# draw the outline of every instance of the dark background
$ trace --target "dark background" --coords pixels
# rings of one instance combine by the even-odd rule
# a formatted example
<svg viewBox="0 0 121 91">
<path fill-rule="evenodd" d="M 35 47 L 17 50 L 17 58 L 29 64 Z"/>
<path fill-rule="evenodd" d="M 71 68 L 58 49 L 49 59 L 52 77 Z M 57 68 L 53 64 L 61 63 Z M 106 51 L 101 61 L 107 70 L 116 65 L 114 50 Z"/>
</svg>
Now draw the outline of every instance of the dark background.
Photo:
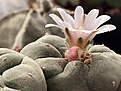
<svg viewBox="0 0 121 91">
<path fill-rule="evenodd" d="M 111 19 L 107 22 L 104 24 L 112 24 L 116 26 L 116 30 L 114 30 L 110 32 L 103 33 L 96 35 L 96 37 L 94 39 L 94 44 L 103 44 L 111 49 L 117 53 L 121 54 L 121 16 L 119 15 L 114 15 L 116 16 L 111 16 Z"/>
</svg>

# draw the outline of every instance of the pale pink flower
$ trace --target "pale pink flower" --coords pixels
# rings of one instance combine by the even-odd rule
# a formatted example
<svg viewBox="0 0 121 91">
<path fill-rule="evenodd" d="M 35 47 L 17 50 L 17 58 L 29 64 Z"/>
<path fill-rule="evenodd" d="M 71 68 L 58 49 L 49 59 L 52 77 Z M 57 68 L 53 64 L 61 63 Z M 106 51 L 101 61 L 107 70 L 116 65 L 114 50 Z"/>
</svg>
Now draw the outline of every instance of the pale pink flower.
<svg viewBox="0 0 121 91">
<path fill-rule="evenodd" d="M 67 38 L 68 36 L 70 47 L 71 47 L 76 45 L 82 48 L 83 49 L 85 48 L 88 42 L 89 41 L 90 41 L 94 38 L 96 34 L 98 34 L 106 32 L 113 30 L 117 29 L 116 28 L 115 26 L 110 24 L 104 25 L 100 27 L 100 25 L 104 23 L 110 19 L 110 16 L 106 15 L 102 15 L 98 17 L 97 17 L 99 13 L 99 10 L 97 9 L 93 9 L 87 14 L 88 15 L 84 14 L 84 11 L 82 7 L 81 6 L 77 6 L 74 13 L 74 18 L 70 15 L 66 13 L 63 9 L 59 8 L 57 8 L 57 9 L 61 16 L 63 20 L 60 19 L 57 15 L 53 14 L 49 14 L 49 16 L 59 25 L 52 24 L 48 24 L 44 27 L 58 27 L 62 29 L 66 36 Z"/>
</svg>

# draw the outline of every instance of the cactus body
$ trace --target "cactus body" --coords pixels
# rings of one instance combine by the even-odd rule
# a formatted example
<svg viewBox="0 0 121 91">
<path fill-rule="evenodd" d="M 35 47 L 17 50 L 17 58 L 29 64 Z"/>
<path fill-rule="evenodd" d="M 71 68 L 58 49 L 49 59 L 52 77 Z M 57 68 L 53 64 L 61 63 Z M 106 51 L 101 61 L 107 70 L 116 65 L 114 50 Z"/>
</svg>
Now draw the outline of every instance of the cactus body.
<svg viewBox="0 0 121 91">
<path fill-rule="evenodd" d="M 58 49 L 58 50 L 64 58 L 65 54 L 65 52 L 68 48 L 69 50 L 69 47 L 67 43 L 64 38 L 59 37 L 55 35 L 49 35 L 47 34 L 37 40 L 39 42 L 40 41 L 46 43 L 48 43 L 52 45 L 57 49 Z"/>
<path fill-rule="evenodd" d="M 24 56 L 24 55 L 18 53 L 12 50 L 5 48 L 0 48 L 0 74 L 2 75 L 3 72 L 8 69 L 13 67 L 14 66 L 19 65 L 21 63 Z"/>
<path fill-rule="evenodd" d="M 39 67 L 39 66 L 36 62 L 31 59 L 27 57 L 23 57 L 25 58 L 23 59 L 21 64 L 5 71 L 2 75 L 2 79 L 5 85 L 11 88 L 16 89 L 23 91 L 47 91 L 45 79 L 42 71 Z"/>
<path fill-rule="evenodd" d="M 35 59 L 49 57 L 62 57 L 60 53 L 56 48 L 49 44 L 48 43 L 38 42 L 34 41 L 36 42 L 33 42 L 27 45 L 22 49 L 20 53 L 21 53 L 35 60 Z"/>
<path fill-rule="evenodd" d="M 38 64 L 40 67 L 40 69 L 41 67 L 45 75 L 46 79 L 52 78 L 52 77 L 57 75 L 61 73 L 61 71 L 62 73 L 65 66 L 67 63 L 67 61 L 62 58 L 55 58 L 49 57 L 47 58 L 43 58 L 34 60 L 38 63 Z"/>
<path fill-rule="evenodd" d="M 121 67 L 121 57 L 120 55 L 115 53 L 115 52 L 111 50 L 107 47 L 103 45 L 95 45 L 91 47 L 88 52 L 92 55 L 91 58 L 91 62 L 89 65 L 85 64 L 82 62 L 78 60 L 74 60 L 68 63 L 64 67 L 62 72 L 57 74 L 58 75 L 53 76 L 48 79 L 47 78 L 48 91 L 120 91 L 121 85 L 120 86 L 121 76 L 121 71 L 120 73 Z M 47 67 L 51 69 L 51 67 L 53 68 L 55 67 L 50 66 L 51 64 L 51 62 L 50 62 L 45 61 L 45 64 L 49 64 L 48 65 Z M 42 67 L 44 61 L 40 61 L 39 64 Z M 49 75 L 49 71 L 48 73 L 46 72 L 45 76 L 47 76 Z M 62 65 L 61 63 L 60 65 Z"/>
<path fill-rule="evenodd" d="M 0 48 L 0 75 L 1 73 L 0 78 L 0 89 L 1 89 L 0 91 L 47 91 L 46 83 L 44 75 L 40 67 L 39 66 L 35 61 L 30 58 L 24 56 L 24 55 L 10 49 L 4 48 Z"/>
</svg>

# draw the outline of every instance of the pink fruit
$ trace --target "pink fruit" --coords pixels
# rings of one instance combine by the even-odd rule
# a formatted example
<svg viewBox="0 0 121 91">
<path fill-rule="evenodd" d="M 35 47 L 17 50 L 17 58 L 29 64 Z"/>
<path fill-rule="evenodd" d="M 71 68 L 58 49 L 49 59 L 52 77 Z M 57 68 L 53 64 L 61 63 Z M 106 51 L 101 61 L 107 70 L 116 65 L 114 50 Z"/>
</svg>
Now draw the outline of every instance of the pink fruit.
<svg viewBox="0 0 121 91">
<path fill-rule="evenodd" d="M 77 46 L 74 46 L 70 48 L 67 56 L 68 62 L 75 60 L 79 59 L 78 58 L 78 50 L 80 50 L 82 49 Z"/>
<path fill-rule="evenodd" d="M 77 60 L 83 62 L 85 64 L 90 64 L 91 63 L 91 59 L 92 55 L 87 52 L 83 50 L 79 47 L 78 46 L 74 46 L 70 48 L 68 53 L 67 54 L 66 59 L 67 57 L 68 62 Z"/>
</svg>

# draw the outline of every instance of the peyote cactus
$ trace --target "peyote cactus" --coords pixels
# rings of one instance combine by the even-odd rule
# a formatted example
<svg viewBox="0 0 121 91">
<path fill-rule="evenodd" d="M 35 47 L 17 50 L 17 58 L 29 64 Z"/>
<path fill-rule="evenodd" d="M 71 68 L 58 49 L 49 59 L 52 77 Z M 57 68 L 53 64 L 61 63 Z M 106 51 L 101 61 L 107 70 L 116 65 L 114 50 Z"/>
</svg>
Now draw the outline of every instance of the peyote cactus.
<svg viewBox="0 0 121 91">
<path fill-rule="evenodd" d="M 4 48 L 0 48 L 0 74 L 1 76 L 4 71 L 13 67 L 20 64 L 24 56 L 24 55 L 21 54 L 21 55 L 18 53 L 12 50 Z"/>
<path fill-rule="evenodd" d="M 90 47 L 87 51 L 88 54 L 89 52 L 91 62 L 89 64 L 83 63 L 85 62 L 77 59 L 73 60 L 72 60 L 69 62 L 60 56 L 58 56 L 59 58 L 52 56 L 47 55 L 53 51 L 48 51 L 43 48 L 43 49 L 36 46 L 42 46 L 43 44 L 47 45 L 44 43 L 42 43 L 42 39 L 47 36 L 50 36 L 50 35 L 47 35 L 46 35 L 34 42 L 29 44 L 22 49 L 21 53 L 30 57 L 34 59 L 38 64 L 43 71 L 46 79 L 48 91 L 120 91 L 121 89 L 120 90 L 121 72 L 120 74 L 121 66 L 121 56 L 118 54 L 111 50 L 107 47 L 103 45 L 95 45 Z M 43 58 L 42 56 L 42 53 L 44 53 L 44 54 Z M 47 52 L 49 53 L 47 54 L 43 52 Z M 55 37 L 53 36 L 55 35 L 51 35 L 52 38 L 52 36 Z M 49 45 L 53 46 L 51 44 L 51 43 Z M 86 59 L 87 58 L 83 59 L 86 60 Z M 57 54 L 56 52 L 55 55 Z M 42 52 L 40 52 L 41 50 Z M 53 44 L 54 46 L 54 43 Z M 58 51 L 59 53 L 59 50 Z"/>
<path fill-rule="evenodd" d="M 15 51 L 5 48 L 0 48 L 0 91 L 47 91 L 46 83 L 45 78 L 42 71 L 39 66 L 35 61 L 30 58 L 27 57 Z"/>
<path fill-rule="evenodd" d="M 103 45 L 95 45 L 88 50 L 89 53 L 108 53 L 106 52 L 112 53 L 116 53 L 112 50 L 111 50 L 107 47 L 102 44 Z"/>
<path fill-rule="evenodd" d="M 20 53 L 25 55 L 35 60 L 39 58 L 53 57 L 60 57 L 61 59 L 62 56 L 58 50 L 53 46 L 47 43 L 40 42 L 34 41 L 36 42 L 33 42 L 25 46 L 20 52 Z"/>
<path fill-rule="evenodd" d="M 41 58 L 34 60 L 39 64 L 40 68 L 42 68 L 43 71 L 45 75 L 45 77 L 48 81 L 48 79 L 53 77 L 61 73 L 62 71 L 63 73 L 63 70 L 67 63 L 68 62 L 64 60 L 66 59 L 60 58 L 53 58 L 55 57 L 51 58 L 53 57 L 50 57 L 46 58 Z"/>
<path fill-rule="evenodd" d="M 89 91 L 87 84 L 85 79 L 87 78 L 88 70 L 89 70 L 88 66 L 83 64 L 82 62 L 78 61 L 71 61 L 73 62 L 69 62 L 65 67 L 63 71 L 64 72 L 62 72 L 59 74 L 47 80 L 48 90 L 49 91 Z"/>
<path fill-rule="evenodd" d="M 22 90 L 17 90 L 6 87 L 2 88 L 1 87 L 0 91 L 20 91 Z"/>
<path fill-rule="evenodd" d="M 60 29 L 55 28 L 51 28 L 49 29 L 45 28 L 45 24 L 50 23 L 52 23 L 53 22 L 48 15 L 50 14 L 48 13 L 58 13 L 57 10 L 49 5 L 51 3 L 49 2 L 44 5 L 46 6 L 44 6 L 43 4 L 43 8 L 42 10 L 36 9 L 26 10 L 10 13 L 12 14 L 7 15 L 2 18 L 0 18 L 0 41 L 1 39 L 0 43 L 0 47 L 10 48 L 14 49 L 17 45 L 20 48 L 22 48 L 29 43 L 34 41 L 43 36 L 44 34 L 45 36 L 45 33 L 57 35 L 63 37 L 64 37 L 64 35 L 62 31 L 60 31 Z M 47 10 L 46 11 L 47 6 L 50 6 L 50 8 Z M 44 1 L 40 3 L 40 4 L 44 3 Z M 44 11 L 44 14 L 39 14 L 42 13 L 43 13 Z M 47 31 L 50 30 L 52 31 Z M 57 30 L 59 31 L 54 31 Z M 7 25 L 9 26 L 6 26 Z"/>
<path fill-rule="evenodd" d="M 24 57 L 20 65 L 14 67 L 5 71 L 2 75 L 2 79 L 5 85 L 11 88 L 16 89 L 23 91 L 47 91 L 46 86 L 46 84 L 44 76 L 42 71 L 39 67 L 38 64 L 31 59 L 27 57 Z M 19 73 L 21 74 L 18 74 Z"/>
<path fill-rule="evenodd" d="M 121 78 L 120 68 L 121 70 L 121 55 L 119 55 L 114 52 L 108 48 L 103 45 L 96 45 L 94 46 L 89 49 L 89 54 L 90 52 L 93 56 L 92 57 L 92 64 L 90 66 L 90 71 L 88 73 L 88 78 L 87 82 L 91 91 L 120 91 L 121 89 L 120 80 L 121 80 L 120 76 Z"/>
<path fill-rule="evenodd" d="M 68 48 L 69 50 L 69 45 L 68 44 L 65 40 L 64 38 L 59 37 L 55 35 L 51 35 L 47 34 L 37 40 L 37 42 L 41 42 L 48 43 L 52 45 L 61 53 L 62 57 L 66 56 L 65 55 L 65 52 Z"/>
<path fill-rule="evenodd" d="M 20 12 L 16 14 L 14 13 L 15 14 L 11 14 L 1 19 L 0 20 L 0 28 L 1 26 L 0 31 L 0 47 L 4 47 L 11 48 L 14 42 L 15 36 L 16 38 L 17 33 L 21 27 L 23 22 L 24 22 L 24 20 L 26 16 L 27 12 L 23 12 L 25 11 L 21 12 Z M 10 34 L 9 35 L 9 36 L 6 35 Z M 10 26 L 5 26 L 8 25 Z"/>
<path fill-rule="evenodd" d="M 21 50 L 20 54 L 14 51 L 7 49 L 2 48 L 1 51 L 0 55 L 1 59 L 6 56 L 9 58 L 5 61 L 12 62 L 14 62 L 14 65 L 9 67 L 1 72 L 0 83 L 1 90 L 8 89 L 12 90 L 10 89 L 24 91 L 74 91 L 120 91 L 121 89 L 120 85 L 121 77 L 121 72 L 120 74 L 121 66 L 121 55 L 117 54 L 113 51 L 111 50 L 107 47 L 103 45 L 95 45 L 90 47 L 87 51 L 91 56 L 90 56 L 91 63 L 87 64 L 80 60 L 76 59 L 74 59 L 69 62 L 64 58 L 63 59 L 59 51 L 55 47 L 50 44 L 44 43 L 42 42 L 41 38 L 36 41 L 27 45 Z M 12 61 L 16 58 L 22 61 Z M 25 55 L 31 57 L 32 59 L 29 58 L 24 56 Z M 42 37 L 44 38 L 46 36 L 50 36 L 50 35 L 46 35 Z M 51 38 L 53 36 L 55 39 L 55 36 L 51 34 Z M 10 57 L 14 57 L 11 60 Z M 32 60 L 34 58 L 35 62 Z M 9 64 L 11 63 L 5 63 L 7 64 L 5 65 Z M 22 73 L 21 75 L 17 73 Z M 46 89 L 46 84 L 47 82 L 47 87 Z M 5 67 L 7 66 L 3 66 L 1 67 Z M 82 55 L 81 58 L 83 58 Z M 8 88 L 5 87 L 7 86 Z M 46 82 L 45 81 L 46 78 Z"/>
<path fill-rule="evenodd" d="M 0 74 L 0 87 L 1 89 L 0 90 L 5 86 L 2 80 L 2 76 Z"/>
<path fill-rule="evenodd" d="M 61 73 L 57 75 L 52 77 L 52 78 L 47 79 L 48 91 L 120 91 L 121 86 L 120 88 L 121 75 L 120 71 L 121 67 L 121 56 L 117 54 L 108 48 L 103 45 L 95 45 L 90 48 L 88 52 L 92 55 L 91 62 L 89 65 L 87 65 L 82 62 L 78 60 L 74 60 L 66 64 L 66 66 L 62 69 L 65 69 Z M 44 71 L 46 72 L 46 66 Z M 48 67 L 49 69 L 49 65 L 48 63 Z"/>
<path fill-rule="evenodd" d="M 74 18 L 63 10 L 59 8 L 58 9 L 54 11 L 55 8 L 50 7 L 44 7 L 50 3 L 46 3 L 42 0 L 45 5 L 42 10 L 41 15 L 37 14 L 40 13 L 38 10 L 34 10 L 24 11 L 24 14 L 21 13 L 20 15 L 22 18 L 21 24 L 19 25 L 19 29 L 15 30 L 15 36 L 12 36 L 12 44 L 15 38 L 15 41 L 13 47 L 23 48 L 19 53 L 9 49 L 4 48 L 0 48 L 0 91 L 121 91 L 121 55 L 117 54 L 113 51 L 107 47 L 103 45 L 92 45 L 88 48 L 89 42 L 93 39 L 96 34 L 105 32 L 110 31 L 115 29 L 115 25 L 106 25 L 100 28 L 98 28 L 101 24 L 110 19 L 110 17 L 106 15 L 103 15 L 97 18 L 99 11 L 96 9 L 94 9 L 87 14 L 88 15 L 84 14 L 83 8 L 80 6 L 76 7 Z M 62 20 L 54 14 L 50 14 L 51 17 L 58 25 L 51 24 L 47 26 L 54 26 L 59 27 L 64 31 L 58 33 L 59 29 L 56 33 L 54 32 L 47 32 L 51 34 L 56 34 L 64 37 L 63 32 L 68 40 L 67 44 L 66 39 L 53 35 L 47 35 L 49 34 L 44 35 L 46 31 L 40 31 L 46 28 L 44 28 L 45 23 L 52 22 L 47 16 L 49 12 L 54 12 L 58 14 L 57 11 L 58 10 L 63 19 Z M 80 0 L 65 0 L 64 4 L 65 3 L 74 6 L 78 5 Z M 3 28 L 1 31 L 7 33 L 4 30 L 4 28 L 9 28 L 2 25 L 6 23 L 4 22 L 0 23 Z M 12 21 L 8 16 L 6 21 L 13 22 Z M 98 2 L 93 2 L 97 4 L 102 3 L 102 1 Z M 43 27 L 39 28 L 39 23 Z M 5 38 L 4 35 L 1 37 Z M 37 40 L 35 39 L 42 37 Z M 18 14 L 17 18 L 20 16 Z M 32 30 L 36 30 L 36 32 Z M 42 35 L 40 36 L 40 32 Z M 35 40 L 37 41 L 31 42 Z M 29 1 L 34 1 L 30 0 Z M 5 19 L 7 18 L 2 18 Z M 69 47 L 70 44 L 70 49 Z"/>
<path fill-rule="evenodd" d="M 29 20 L 27 25 L 28 25 L 25 29 L 24 34 L 20 34 L 19 30 L 20 32 L 20 30 L 23 26 L 24 25 L 25 27 L 24 23 L 27 16 L 28 11 L 20 11 L 22 12 L 14 13 L 9 15 L 4 17 L 5 18 L 0 19 L 0 28 L 1 26 L 0 31 L 0 47 L 12 48 L 14 46 L 12 45 L 16 43 L 13 43 L 16 42 L 15 40 L 19 32 L 20 37 L 19 35 L 19 39 L 22 38 L 21 39 L 21 41 L 19 40 L 19 45 L 17 42 L 16 45 L 17 46 L 19 46 L 23 48 L 25 45 L 33 41 L 34 41 L 45 34 L 47 31 L 49 34 L 49 30 L 48 32 L 47 29 L 44 28 L 44 26 L 45 24 L 43 19 L 41 18 L 40 17 L 36 11 L 34 11 L 32 12 L 30 20 Z M 9 37 L 8 35 L 9 33 Z M 6 26 L 7 25 L 9 26 Z"/>
</svg>

